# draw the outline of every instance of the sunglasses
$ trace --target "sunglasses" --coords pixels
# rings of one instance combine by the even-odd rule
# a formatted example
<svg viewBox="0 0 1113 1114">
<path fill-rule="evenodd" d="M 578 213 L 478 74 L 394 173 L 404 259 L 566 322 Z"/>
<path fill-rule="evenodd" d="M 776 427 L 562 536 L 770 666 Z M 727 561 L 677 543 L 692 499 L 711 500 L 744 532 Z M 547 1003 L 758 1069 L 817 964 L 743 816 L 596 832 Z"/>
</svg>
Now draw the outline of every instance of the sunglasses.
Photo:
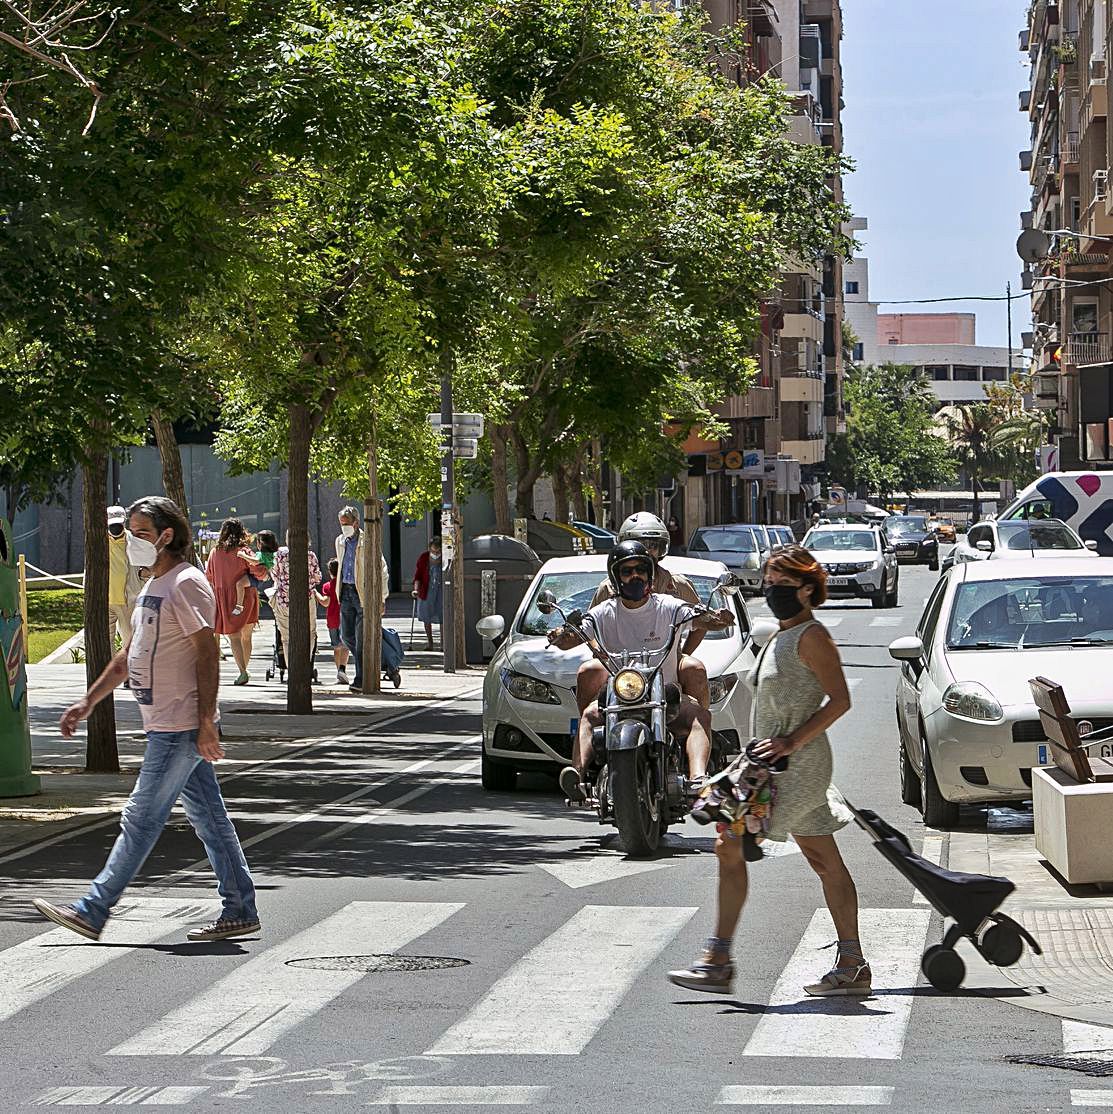
<svg viewBox="0 0 1113 1114">
<path fill-rule="evenodd" d="M 650 574 L 650 567 L 644 564 L 621 565 L 618 571 L 621 579 L 629 579 L 634 576 L 640 576 L 648 578 Z"/>
</svg>

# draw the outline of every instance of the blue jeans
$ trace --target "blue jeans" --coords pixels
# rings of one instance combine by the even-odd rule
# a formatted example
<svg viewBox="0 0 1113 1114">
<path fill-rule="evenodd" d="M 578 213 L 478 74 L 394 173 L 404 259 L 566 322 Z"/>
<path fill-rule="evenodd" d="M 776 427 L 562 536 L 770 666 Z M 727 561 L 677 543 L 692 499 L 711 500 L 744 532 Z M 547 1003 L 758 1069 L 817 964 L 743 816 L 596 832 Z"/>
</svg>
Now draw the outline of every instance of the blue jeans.
<svg viewBox="0 0 1113 1114">
<path fill-rule="evenodd" d="M 212 764 L 201 759 L 196 746 L 197 730 L 177 732 L 148 732 L 146 751 L 138 778 L 121 816 L 120 831 L 102 871 L 91 884 L 87 895 L 74 904 L 80 915 L 96 928 L 102 928 L 119 898 L 141 868 L 158 839 L 179 796 L 182 800 L 187 818 L 201 840 L 218 880 L 218 890 L 223 900 L 222 917 L 237 920 L 256 920 L 255 889 L 237 834 L 229 817 Z"/>
<path fill-rule="evenodd" d="M 351 584 L 342 584 L 340 594 L 341 640 L 351 653 L 355 663 L 355 668 L 352 684 L 356 686 L 362 685 L 363 621 L 363 609 L 355 586 Z"/>
</svg>

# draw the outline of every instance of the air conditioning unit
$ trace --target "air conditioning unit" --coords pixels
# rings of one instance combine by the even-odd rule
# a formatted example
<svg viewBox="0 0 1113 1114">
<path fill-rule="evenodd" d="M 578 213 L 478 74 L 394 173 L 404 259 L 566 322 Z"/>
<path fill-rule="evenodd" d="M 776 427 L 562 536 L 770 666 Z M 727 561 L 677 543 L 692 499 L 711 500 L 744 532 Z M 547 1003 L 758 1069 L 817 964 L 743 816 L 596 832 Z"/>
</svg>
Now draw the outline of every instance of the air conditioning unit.
<svg viewBox="0 0 1113 1114">
<path fill-rule="evenodd" d="M 1109 170 L 1098 170 L 1093 172 L 1092 178 L 1094 199 L 1104 201 L 1107 195 Z"/>
</svg>

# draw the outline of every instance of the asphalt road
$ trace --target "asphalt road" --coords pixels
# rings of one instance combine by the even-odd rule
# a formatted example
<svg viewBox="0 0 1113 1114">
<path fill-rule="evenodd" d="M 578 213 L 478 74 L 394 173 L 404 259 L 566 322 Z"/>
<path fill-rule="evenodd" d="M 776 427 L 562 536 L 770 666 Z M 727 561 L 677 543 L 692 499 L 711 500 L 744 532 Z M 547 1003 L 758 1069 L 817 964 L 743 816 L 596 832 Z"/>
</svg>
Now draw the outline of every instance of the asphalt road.
<svg viewBox="0 0 1113 1114">
<path fill-rule="evenodd" d="M 838 837 L 860 890 L 863 940 L 874 963 L 876 994 L 870 999 L 805 1001 L 800 986 L 828 969 L 832 934 L 816 879 L 792 847 L 756 865 L 735 955 L 739 974 L 732 997 L 705 996 L 672 988 L 663 973 L 692 959 L 710 928 L 716 886 L 710 832 L 691 823 L 679 827 L 658 860 L 631 863 L 615 850 L 612 832 L 565 808 L 551 779 L 523 778 L 514 794 L 486 794 L 478 782 L 479 695 L 360 739 L 322 746 L 225 782 L 260 890 L 260 937 L 206 946 L 185 943 L 185 929 L 216 911 L 215 893 L 198 843 L 178 813 L 99 945 L 47 926 L 28 905 L 32 894 L 69 900 L 101 866 L 115 831 L 101 828 L 0 865 L 0 1028 L 7 1110 L 33 1106 L 177 1106 L 190 1110 L 343 1111 L 369 1105 L 408 1111 L 517 1105 L 540 1111 L 659 1112 L 724 1105 L 796 1109 L 880 1105 L 901 1111 L 1039 1111 L 1086 1104 L 1113 1105 L 1113 1086 L 1068 1072 L 1009 1064 L 1007 1055 L 1062 1051 L 1061 1022 L 964 991 L 938 995 L 918 975 L 919 952 L 940 936 L 940 922 L 854 827 Z M 849 798 L 875 809 L 921 844 L 926 834 L 916 812 L 898 803 L 893 669 L 884 647 L 914 626 L 936 575 L 906 566 L 897 611 L 873 611 L 867 603 L 829 604 L 821 613 L 841 647 L 855 707 L 834 730 L 837 782 Z"/>
</svg>

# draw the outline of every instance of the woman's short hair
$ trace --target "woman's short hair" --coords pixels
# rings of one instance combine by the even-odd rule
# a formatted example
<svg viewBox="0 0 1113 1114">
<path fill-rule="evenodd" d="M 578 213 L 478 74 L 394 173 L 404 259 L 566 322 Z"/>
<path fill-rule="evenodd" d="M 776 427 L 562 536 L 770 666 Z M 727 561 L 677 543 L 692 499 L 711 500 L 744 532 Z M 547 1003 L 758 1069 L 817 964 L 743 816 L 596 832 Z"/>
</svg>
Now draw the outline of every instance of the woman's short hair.
<svg viewBox="0 0 1113 1114">
<path fill-rule="evenodd" d="M 248 543 L 248 534 L 239 518 L 227 518 L 222 524 L 217 542 L 218 549 L 239 549 L 245 547 Z"/>
<path fill-rule="evenodd" d="M 172 539 L 165 548 L 173 557 L 184 557 L 188 551 L 192 541 L 192 537 L 190 523 L 177 504 L 167 498 L 158 496 L 148 496 L 135 500 L 126 511 L 129 522 L 132 515 L 139 514 L 150 519 L 159 535 L 169 528 L 173 533 Z"/>
<path fill-rule="evenodd" d="M 765 571 L 772 571 L 801 580 L 805 584 L 812 585 L 811 606 L 821 606 L 827 599 L 827 572 L 808 550 L 798 544 L 789 544 L 774 550 L 765 563 Z"/>
</svg>

